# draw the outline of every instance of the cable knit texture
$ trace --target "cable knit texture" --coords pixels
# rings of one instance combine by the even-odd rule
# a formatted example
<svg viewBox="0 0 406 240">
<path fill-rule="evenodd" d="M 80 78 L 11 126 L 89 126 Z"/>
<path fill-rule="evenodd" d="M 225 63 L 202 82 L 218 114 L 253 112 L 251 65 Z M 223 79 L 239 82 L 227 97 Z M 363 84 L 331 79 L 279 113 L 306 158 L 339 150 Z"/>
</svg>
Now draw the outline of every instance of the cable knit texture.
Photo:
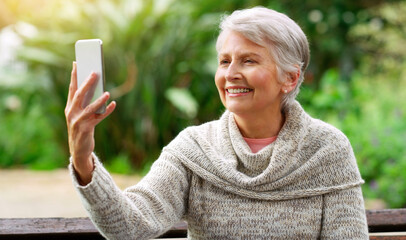
<svg viewBox="0 0 406 240">
<path fill-rule="evenodd" d="M 182 218 L 188 221 L 188 239 L 368 239 L 368 233 L 362 194 L 360 186 L 363 182 L 361 178 L 351 146 L 345 135 L 335 128 L 319 120 L 312 118 L 304 112 L 299 103 L 295 102 L 286 113 L 286 121 L 280 132 L 276 141 L 256 153 L 252 153 L 237 127 L 232 113 L 226 111 L 219 120 L 185 129 L 163 150 L 160 157 L 153 165 L 150 171 L 138 184 L 123 191 L 117 188 L 110 176 L 95 156 L 95 168 L 91 183 L 83 187 L 78 183 L 71 163 L 70 169 L 75 186 L 91 219 L 103 235 L 110 239 L 149 239 L 160 235 Z"/>
</svg>

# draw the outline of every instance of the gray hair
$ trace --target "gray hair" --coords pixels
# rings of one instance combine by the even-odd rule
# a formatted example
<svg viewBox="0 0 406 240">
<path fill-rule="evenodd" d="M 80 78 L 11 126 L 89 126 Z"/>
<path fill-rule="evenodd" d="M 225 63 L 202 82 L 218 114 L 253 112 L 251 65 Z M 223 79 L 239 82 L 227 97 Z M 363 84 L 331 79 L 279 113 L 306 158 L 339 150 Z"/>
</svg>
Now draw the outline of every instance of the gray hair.
<svg viewBox="0 0 406 240">
<path fill-rule="evenodd" d="M 285 111 L 294 101 L 299 92 L 302 83 L 304 78 L 304 73 L 308 65 L 310 56 L 309 45 L 306 36 L 300 27 L 291 19 L 286 15 L 273 10 L 262 7 L 253 7 L 255 8 L 234 11 L 231 15 L 223 17 L 220 26 L 220 33 L 216 45 L 217 53 L 221 49 L 223 41 L 221 37 L 222 33 L 228 31 L 234 31 L 239 33 L 251 41 L 268 49 L 275 62 L 278 75 L 278 79 L 282 84 L 284 79 L 291 74 L 297 74 L 298 66 L 300 69 L 300 75 L 295 89 L 288 93 L 283 95 L 281 105 L 282 111 Z"/>
</svg>

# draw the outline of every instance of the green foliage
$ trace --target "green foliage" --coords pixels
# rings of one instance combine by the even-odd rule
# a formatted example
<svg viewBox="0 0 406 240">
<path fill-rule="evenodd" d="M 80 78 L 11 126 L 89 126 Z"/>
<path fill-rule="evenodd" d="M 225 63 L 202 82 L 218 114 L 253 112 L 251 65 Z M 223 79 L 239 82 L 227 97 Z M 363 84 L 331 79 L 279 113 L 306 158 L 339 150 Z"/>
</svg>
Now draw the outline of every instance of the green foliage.
<svg viewBox="0 0 406 240">
<path fill-rule="evenodd" d="M 402 12 L 406 11 L 406 3 L 398 3 L 377 8 L 373 8 L 369 11 L 370 21 L 354 26 L 350 34 L 352 39 L 359 42 L 359 52 L 369 52 L 363 56 L 358 71 L 352 72 L 351 81 L 343 81 L 335 68 L 327 70 L 322 78 L 319 89 L 315 91 L 304 88 L 300 96 L 306 108 L 313 115 L 331 123 L 341 129 L 349 138 L 353 146 L 362 175 L 366 182 L 363 186 L 364 195 L 368 198 L 374 198 L 383 199 L 391 207 L 406 207 L 406 199 L 403 194 L 406 190 L 406 150 L 405 146 L 406 138 L 406 93 L 404 89 L 406 82 L 405 72 L 406 66 L 406 41 L 403 37 L 406 33 L 406 28 L 400 22 L 406 21 Z"/>
<path fill-rule="evenodd" d="M 308 101 L 304 108 L 313 115 L 331 123 L 343 131 L 351 141 L 362 176 L 366 182 L 363 186 L 365 197 L 383 199 L 391 207 L 404 207 L 406 200 L 402 194 L 406 189 L 406 173 L 404 169 L 406 162 L 406 151 L 405 147 L 406 135 L 405 106 L 406 98 L 404 90 L 396 87 L 398 83 L 394 84 L 379 78 L 371 78 L 368 73 L 354 73 L 349 86 L 345 87 L 338 81 L 334 84 L 330 84 L 333 78 L 324 77 L 321 89 L 307 96 Z M 402 85 L 406 83 L 406 79 L 402 79 Z"/>
<path fill-rule="evenodd" d="M 107 89 L 118 104 L 114 113 L 96 128 L 96 153 L 102 158 L 109 170 L 126 174 L 136 171 L 147 172 L 152 163 L 158 156 L 162 148 L 187 126 L 201 123 L 217 118 L 223 110 L 213 79 L 217 67 L 215 45 L 218 23 L 223 13 L 242 8 L 262 5 L 284 12 L 297 21 L 307 34 L 311 45 L 312 59 L 299 99 L 310 114 L 334 125 L 343 130 L 352 143 L 362 175 L 367 182 L 363 186 L 366 198 L 383 198 L 390 207 L 406 207 L 406 200 L 402 194 L 406 191 L 405 154 L 406 127 L 405 112 L 406 92 L 402 89 L 405 85 L 406 53 L 405 2 L 378 5 L 379 1 L 328 1 L 310 0 L 305 2 L 296 0 L 267 1 L 263 0 L 226 0 L 221 2 L 212 0 L 145 0 L 141 1 L 127 0 L 84 0 L 56 1 L 3 0 L 12 11 L 0 17 L 0 26 L 13 22 L 10 26 L 24 41 L 17 53 L 22 65 L 18 62 L 0 67 L 0 167 L 24 166 L 44 169 L 65 166 L 68 158 L 67 135 L 63 111 L 66 101 L 72 62 L 74 58 L 74 44 L 77 39 L 98 38 L 103 40 Z"/>
<path fill-rule="evenodd" d="M 57 133 L 53 131 L 60 120 L 56 115 L 60 109 L 51 101 L 47 101 L 43 96 L 53 98 L 56 96 L 50 96 L 51 92 L 43 90 L 51 82 L 45 79 L 44 72 L 21 73 L 23 70 L 18 73 L 7 71 L 3 68 L 0 75 L 0 117 L 0 156 L 0 167 L 9 167 L 19 165 L 28 166 L 33 169 L 51 169 L 66 165 L 67 159 L 61 146 L 53 140 L 57 137 Z M 18 78 L 18 82 L 13 80 Z M 62 133 L 61 136 L 67 136 Z"/>
<path fill-rule="evenodd" d="M 124 154 L 120 154 L 116 156 L 113 159 L 107 163 L 106 167 L 109 171 L 120 174 L 129 174 L 134 173 L 131 163 L 128 157 Z"/>
<path fill-rule="evenodd" d="M 355 149 L 366 184 L 364 186 L 364 191 L 367 196 L 384 199 L 392 207 L 406 207 L 406 200 L 404 196 L 406 189 L 406 174 L 404 170 L 406 165 L 406 105 L 406 93 L 404 89 L 406 82 L 405 72 L 406 66 L 406 51 L 405 44 L 406 28 L 403 24 L 406 20 L 403 13 L 406 9 L 406 2 L 402 2 L 371 9 L 371 20 L 367 23 L 356 26 L 351 33 L 352 37 L 360 41 L 361 50 L 370 53 L 363 58 L 364 62 L 360 67 L 362 75 L 356 75 L 352 81 L 355 101 L 363 104 L 358 117 L 358 123 L 345 124 L 354 137 Z"/>
</svg>

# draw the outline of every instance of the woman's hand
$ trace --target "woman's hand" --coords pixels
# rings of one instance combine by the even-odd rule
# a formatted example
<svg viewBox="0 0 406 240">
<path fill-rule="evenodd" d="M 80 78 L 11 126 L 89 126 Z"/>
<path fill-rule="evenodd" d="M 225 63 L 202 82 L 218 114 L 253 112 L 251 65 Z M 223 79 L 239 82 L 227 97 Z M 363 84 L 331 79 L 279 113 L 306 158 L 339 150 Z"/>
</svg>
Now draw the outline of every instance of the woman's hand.
<svg viewBox="0 0 406 240">
<path fill-rule="evenodd" d="M 94 138 L 94 130 L 96 125 L 113 112 L 116 106 L 114 101 L 108 105 L 104 114 L 96 114 L 95 112 L 106 103 L 110 96 L 108 92 L 106 92 L 98 99 L 84 108 L 82 106 L 86 92 L 95 84 L 98 78 L 97 74 L 92 73 L 81 88 L 79 90 L 77 84 L 76 64 L 74 61 L 72 70 L 68 98 L 65 113 L 67 124 L 70 154 L 71 154 L 73 161 L 73 165 L 79 177 L 79 182 L 83 185 L 90 183 L 94 166 L 92 155 L 95 143 Z"/>
</svg>

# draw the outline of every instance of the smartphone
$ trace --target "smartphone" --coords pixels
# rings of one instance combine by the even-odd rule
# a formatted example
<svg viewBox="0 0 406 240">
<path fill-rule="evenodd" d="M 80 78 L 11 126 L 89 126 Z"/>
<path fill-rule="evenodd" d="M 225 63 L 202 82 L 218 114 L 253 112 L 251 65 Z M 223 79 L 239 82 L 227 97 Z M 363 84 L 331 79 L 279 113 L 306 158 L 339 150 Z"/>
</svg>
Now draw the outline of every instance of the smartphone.
<svg viewBox="0 0 406 240">
<path fill-rule="evenodd" d="M 84 40 L 78 40 L 75 44 L 75 49 L 77 72 L 77 85 L 79 89 L 93 71 L 98 75 L 98 79 L 96 82 L 86 94 L 83 104 L 83 107 L 85 107 L 98 98 L 104 93 L 104 66 L 103 59 L 102 40 L 98 39 L 88 39 Z M 106 104 L 96 111 L 97 114 L 103 114 L 106 110 Z"/>
</svg>

